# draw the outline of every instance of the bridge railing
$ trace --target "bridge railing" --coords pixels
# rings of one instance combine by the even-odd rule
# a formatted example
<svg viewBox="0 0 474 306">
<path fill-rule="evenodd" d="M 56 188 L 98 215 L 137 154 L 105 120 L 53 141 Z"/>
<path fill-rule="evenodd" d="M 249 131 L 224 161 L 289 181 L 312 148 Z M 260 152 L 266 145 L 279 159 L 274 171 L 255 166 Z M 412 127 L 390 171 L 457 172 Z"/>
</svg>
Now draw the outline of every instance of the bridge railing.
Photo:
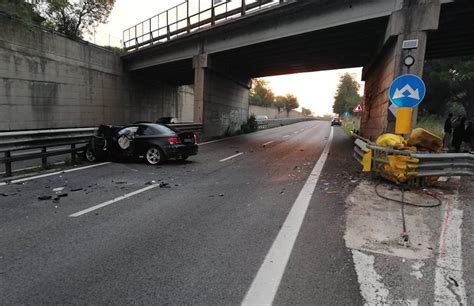
<svg viewBox="0 0 474 306">
<path fill-rule="evenodd" d="M 227 20 L 237 18 L 258 10 L 279 4 L 288 1 L 286 0 L 188 0 L 180 4 L 131 27 L 125 30 L 123 34 L 124 49 L 127 51 L 133 51 L 153 44 L 165 42 L 184 34 L 190 33 L 203 28 L 210 27 Z"/>
</svg>

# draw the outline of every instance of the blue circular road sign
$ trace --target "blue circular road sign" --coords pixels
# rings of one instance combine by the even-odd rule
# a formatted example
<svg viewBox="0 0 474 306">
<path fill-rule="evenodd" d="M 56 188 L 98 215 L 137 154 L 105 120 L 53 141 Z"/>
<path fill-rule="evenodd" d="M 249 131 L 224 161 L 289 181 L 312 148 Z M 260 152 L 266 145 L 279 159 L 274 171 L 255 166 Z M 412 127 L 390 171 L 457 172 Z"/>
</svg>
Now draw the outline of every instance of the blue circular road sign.
<svg viewBox="0 0 474 306">
<path fill-rule="evenodd" d="M 389 98 L 392 103 L 399 107 L 414 107 L 418 105 L 424 99 L 426 92 L 426 88 L 424 83 L 422 79 L 415 75 L 410 74 L 406 74 L 399 77 L 394 80 L 391 85 L 389 91 Z"/>
</svg>

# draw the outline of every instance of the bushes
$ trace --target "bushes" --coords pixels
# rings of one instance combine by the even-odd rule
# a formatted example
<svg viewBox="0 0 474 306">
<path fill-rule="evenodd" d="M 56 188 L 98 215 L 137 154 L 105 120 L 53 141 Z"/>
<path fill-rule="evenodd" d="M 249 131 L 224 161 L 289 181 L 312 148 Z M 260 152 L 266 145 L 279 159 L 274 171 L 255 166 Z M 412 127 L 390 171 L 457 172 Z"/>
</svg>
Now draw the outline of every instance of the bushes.
<svg viewBox="0 0 474 306">
<path fill-rule="evenodd" d="M 244 133 L 250 133 L 254 132 L 258 130 L 258 124 L 255 115 L 252 114 L 247 121 L 247 122 L 242 124 L 241 127 L 241 131 Z"/>
</svg>

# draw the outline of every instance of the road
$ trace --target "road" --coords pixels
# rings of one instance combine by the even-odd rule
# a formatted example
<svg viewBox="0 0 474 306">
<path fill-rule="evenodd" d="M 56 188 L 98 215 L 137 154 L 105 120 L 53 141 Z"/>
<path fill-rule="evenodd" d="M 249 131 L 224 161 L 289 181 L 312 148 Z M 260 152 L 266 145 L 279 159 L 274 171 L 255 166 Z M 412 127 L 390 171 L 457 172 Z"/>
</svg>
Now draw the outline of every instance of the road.
<svg viewBox="0 0 474 306">
<path fill-rule="evenodd" d="M 186 162 L 172 162 L 156 167 L 138 163 L 112 163 L 0 186 L 0 299 L 0 304 L 116 304 L 134 303 L 159 304 L 236 304 L 258 300 L 260 294 L 266 296 L 265 302 L 279 304 L 361 304 L 362 300 L 351 256 L 344 243 L 344 198 L 352 189 L 348 166 L 351 147 L 342 129 L 335 127 L 333 136 L 328 122 L 313 121 L 300 123 L 201 145 L 199 154 Z M 316 163 L 323 154 L 326 144 L 332 140 L 329 154 L 313 195 L 309 192 L 318 174 Z M 37 199 L 42 196 L 57 197 L 57 193 L 68 194 L 57 201 Z M 291 233 L 296 239 L 294 246 L 288 237 Z M 265 277 L 272 279 L 273 285 L 265 281 Z"/>
</svg>

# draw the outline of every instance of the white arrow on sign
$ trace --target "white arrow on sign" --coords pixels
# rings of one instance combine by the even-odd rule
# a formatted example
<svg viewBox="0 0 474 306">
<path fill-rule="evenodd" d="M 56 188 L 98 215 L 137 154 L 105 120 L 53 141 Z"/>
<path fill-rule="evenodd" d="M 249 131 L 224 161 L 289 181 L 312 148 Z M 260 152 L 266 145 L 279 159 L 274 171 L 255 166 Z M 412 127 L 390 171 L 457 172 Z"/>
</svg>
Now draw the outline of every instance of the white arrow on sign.
<svg viewBox="0 0 474 306">
<path fill-rule="evenodd" d="M 404 93 L 408 91 L 409 95 L 408 97 L 413 99 L 418 100 L 420 99 L 419 93 L 419 89 L 414 90 L 411 86 L 407 84 L 401 90 L 397 88 L 394 93 L 393 98 L 394 99 L 405 98 Z"/>
</svg>

